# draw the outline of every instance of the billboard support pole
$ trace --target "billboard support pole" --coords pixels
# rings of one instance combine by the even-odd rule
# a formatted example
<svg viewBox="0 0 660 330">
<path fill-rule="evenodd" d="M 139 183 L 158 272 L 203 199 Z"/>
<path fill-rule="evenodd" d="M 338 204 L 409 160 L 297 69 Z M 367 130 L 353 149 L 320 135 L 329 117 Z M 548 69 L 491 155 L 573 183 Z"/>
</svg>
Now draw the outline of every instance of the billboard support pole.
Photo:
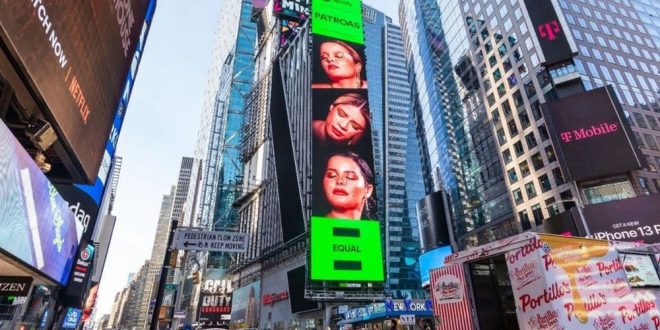
<svg viewBox="0 0 660 330">
<path fill-rule="evenodd" d="M 174 219 L 171 223 L 170 233 L 168 237 L 165 254 L 158 284 L 158 290 L 156 295 L 156 299 L 153 312 L 152 317 L 150 328 L 152 330 L 158 330 L 158 322 L 166 283 L 169 269 L 168 267 L 172 249 L 171 247 L 172 243 L 178 224 L 178 220 Z"/>
</svg>

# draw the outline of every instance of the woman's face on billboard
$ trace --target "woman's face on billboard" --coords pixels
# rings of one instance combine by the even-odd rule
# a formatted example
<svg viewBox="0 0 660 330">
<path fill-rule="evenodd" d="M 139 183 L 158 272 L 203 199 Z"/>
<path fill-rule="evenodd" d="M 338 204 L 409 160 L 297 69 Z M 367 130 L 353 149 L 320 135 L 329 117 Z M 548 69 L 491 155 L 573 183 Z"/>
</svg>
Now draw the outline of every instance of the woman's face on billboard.
<svg viewBox="0 0 660 330">
<path fill-rule="evenodd" d="M 325 124 L 326 136 L 331 140 L 338 143 L 356 143 L 364 133 L 367 125 L 367 120 L 363 114 L 361 109 L 357 106 L 349 104 L 336 104 L 331 106 L 328 115 L 325 120 Z"/>
<path fill-rule="evenodd" d="M 333 156 L 328 160 L 325 174 L 323 178 L 323 185 L 326 198 L 332 209 L 330 213 L 353 214 L 350 219 L 359 219 L 366 202 L 372 193 L 373 185 L 367 182 L 357 162 L 348 157 L 342 156 Z"/>
<path fill-rule="evenodd" d="M 362 63 L 357 63 L 353 56 L 357 54 L 353 49 L 349 49 L 345 46 L 335 42 L 325 42 L 320 47 L 320 54 L 321 64 L 326 74 L 332 83 L 340 83 L 349 80 L 353 82 L 359 82 L 360 75 L 362 67 Z"/>
</svg>

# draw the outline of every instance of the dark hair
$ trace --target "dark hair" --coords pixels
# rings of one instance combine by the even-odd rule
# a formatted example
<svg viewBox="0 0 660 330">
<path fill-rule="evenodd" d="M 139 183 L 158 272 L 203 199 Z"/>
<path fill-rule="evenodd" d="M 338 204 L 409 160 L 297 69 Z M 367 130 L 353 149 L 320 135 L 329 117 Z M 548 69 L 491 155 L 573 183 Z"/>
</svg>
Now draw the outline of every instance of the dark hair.
<svg viewBox="0 0 660 330">
<path fill-rule="evenodd" d="M 354 161 L 358 165 L 359 169 L 365 180 L 368 184 L 372 185 L 372 193 L 370 197 L 366 200 L 365 206 L 363 210 L 363 218 L 368 219 L 375 220 L 377 215 L 375 195 L 376 188 L 374 180 L 374 176 L 372 171 L 368 163 L 361 156 L 354 152 L 350 151 L 344 151 L 332 154 L 327 158 L 326 163 L 326 169 L 329 159 L 336 156 L 348 158 Z"/>
</svg>

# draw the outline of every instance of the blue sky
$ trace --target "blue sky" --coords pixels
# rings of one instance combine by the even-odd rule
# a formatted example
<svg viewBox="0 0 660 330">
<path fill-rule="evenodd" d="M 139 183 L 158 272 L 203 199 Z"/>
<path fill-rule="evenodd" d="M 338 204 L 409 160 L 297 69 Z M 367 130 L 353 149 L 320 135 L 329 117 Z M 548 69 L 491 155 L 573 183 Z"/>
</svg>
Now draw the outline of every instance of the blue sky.
<svg viewBox="0 0 660 330">
<path fill-rule="evenodd" d="M 119 141 L 117 154 L 124 158 L 114 210 L 117 220 L 100 288 L 97 305 L 99 315 L 109 313 L 116 293 L 127 284 L 128 274 L 136 271 L 150 257 L 162 196 L 170 191 L 170 187 L 176 183 L 181 157 L 193 155 L 207 80 L 207 70 L 210 66 L 215 30 L 224 0 L 195 0 L 193 6 L 189 1 L 159 0 Z M 398 0 L 364 0 L 365 3 L 388 14 L 398 24 L 397 10 Z"/>
</svg>

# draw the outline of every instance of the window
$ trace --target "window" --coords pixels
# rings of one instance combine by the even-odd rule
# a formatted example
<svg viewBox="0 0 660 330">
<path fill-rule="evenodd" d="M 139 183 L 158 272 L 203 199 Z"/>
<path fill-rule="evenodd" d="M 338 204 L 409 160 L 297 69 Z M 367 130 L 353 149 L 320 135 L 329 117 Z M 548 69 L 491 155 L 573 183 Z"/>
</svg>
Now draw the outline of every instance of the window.
<svg viewBox="0 0 660 330">
<path fill-rule="evenodd" d="M 497 60 L 495 55 L 493 55 L 489 57 L 489 63 L 491 67 L 491 68 L 495 66 L 497 64 Z"/>
<path fill-rule="evenodd" d="M 516 107 L 519 107 L 524 106 L 524 100 L 520 91 L 518 89 L 513 95 L 514 103 Z"/>
<path fill-rule="evenodd" d="M 544 162 L 541 153 L 538 152 L 533 155 L 532 156 L 532 161 L 534 169 L 538 171 L 544 167 Z"/>
<path fill-rule="evenodd" d="M 531 229 L 531 224 L 529 220 L 529 218 L 526 211 L 523 210 L 518 213 L 521 224 L 523 231 L 525 231 Z"/>
<path fill-rule="evenodd" d="M 504 84 L 502 82 L 497 88 L 498 96 L 501 97 L 505 95 L 506 93 L 506 88 Z"/>
<path fill-rule="evenodd" d="M 552 188 L 551 182 L 549 177 L 547 177 L 549 176 L 545 174 L 539 177 L 539 182 L 542 192 L 546 192 L 551 190 Z"/>
<path fill-rule="evenodd" d="M 563 184 L 565 181 L 562 173 L 560 168 L 558 167 L 554 169 L 553 168 L 552 173 L 555 179 L 556 184 L 559 185 Z"/>
<path fill-rule="evenodd" d="M 526 64 L 523 63 L 523 64 L 518 67 L 518 71 L 522 79 L 528 75 L 528 72 Z"/>
<path fill-rule="evenodd" d="M 494 122 L 494 123 L 498 123 L 500 119 L 499 111 L 496 107 L 491 113 L 492 118 Z"/>
<path fill-rule="evenodd" d="M 542 141 L 548 140 L 549 138 L 549 134 L 545 126 L 545 124 L 543 124 L 538 127 L 540 136 Z"/>
<path fill-rule="evenodd" d="M 505 164 L 506 164 L 510 163 L 513 159 L 509 149 L 506 149 L 503 153 L 503 157 Z"/>
<path fill-rule="evenodd" d="M 522 193 L 520 189 L 515 189 L 513 192 L 514 202 L 515 200 L 516 205 L 520 204 L 524 202 L 524 199 Z"/>
<path fill-rule="evenodd" d="M 502 108 L 504 112 L 505 116 L 511 114 L 511 107 L 509 102 L 508 99 L 504 99 L 502 103 Z"/>
<path fill-rule="evenodd" d="M 632 113 L 634 118 L 637 123 L 638 126 L 642 128 L 648 128 L 647 124 L 646 123 L 642 114 L 635 112 Z"/>
<path fill-rule="evenodd" d="M 536 120 L 540 120 L 542 117 L 542 115 L 540 106 L 540 102 L 538 100 L 533 102 L 532 103 L 530 107 L 532 111 L 534 119 Z"/>
<path fill-rule="evenodd" d="M 547 70 L 539 70 L 541 71 L 537 72 L 537 78 L 538 82 L 541 87 L 541 88 L 545 88 L 546 86 L 550 85 L 551 81 L 550 77 Z"/>
<path fill-rule="evenodd" d="M 516 136 L 518 133 L 518 129 L 514 119 L 513 121 L 513 119 L 508 122 L 508 126 L 510 135 L 512 138 Z"/>
<path fill-rule="evenodd" d="M 536 96 L 536 91 L 534 87 L 533 83 L 530 79 L 530 81 L 524 84 L 524 88 L 527 96 L 528 98 L 529 99 L 535 96 Z"/>
<path fill-rule="evenodd" d="M 487 99 L 489 106 L 493 106 L 495 103 L 495 97 L 493 93 L 492 93 L 488 95 Z"/>
<path fill-rule="evenodd" d="M 516 156 L 519 156 L 523 154 L 524 153 L 524 149 L 521 141 L 517 141 L 519 142 L 514 143 L 514 149 Z"/>
<path fill-rule="evenodd" d="M 497 131 L 497 135 L 500 146 L 501 145 L 505 144 L 507 140 L 506 141 L 506 136 L 503 128 L 501 128 Z"/>
<path fill-rule="evenodd" d="M 532 212 L 536 226 L 541 226 L 543 221 L 543 213 L 540 204 L 536 204 L 532 206 Z"/>
<path fill-rule="evenodd" d="M 520 170 L 522 177 L 525 177 L 530 174 L 530 170 L 527 161 L 524 161 L 519 164 Z"/>
<path fill-rule="evenodd" d="M 556 156 L 552 145 L 549 145 L 545 148 L 546 156 L 549 162 L 553 162 L 556 161 Z"/>
<path fill-rule="evenodd" d="M 549 214 L 549 216 L 553 216 L 559 213 L 558 205 L 556 204 L 555 199 L 556 198 L 552 197 L 545 200 L 545 202 L 546 208 Z"/>
<path fill-rule="evenodd" d="M 500 69 L 498 69 L 500 68 L 496 69 L 493 73 L 494 80 L 495 82 L 499 81 L 502 77 L 502 75 Z"/>
<path fill-rule="evenodd" d="M 648 148 L 652 150 L 659 151 L 658 146 L 653 136 L 645 133 L 644 136 L 645 139 L 647 143 Z"/>
<path fill-rule="evenodd" d="M 515 168 L 508 170 L 507 173 L 511 184 L 512 184 L 518 181 L 518 177 Z"/>
<path fill-rule="evenodd" d="M 527 114 L 527 111 L 523 108 L 521 108 L 521 109 L 518 116 L 519 116 L 519 120 L 523 129 L 523 130 L 530 126 L 530 120 Z"/>
<path fill-rule="evenodd" d="M 537 141 L 535 137 L 534 132 L 532 132 L 525 136 L 525 141 L 526 139 L 528 149 L 530 149 L 530 150 L 538 145 Z"/>
</svg>

